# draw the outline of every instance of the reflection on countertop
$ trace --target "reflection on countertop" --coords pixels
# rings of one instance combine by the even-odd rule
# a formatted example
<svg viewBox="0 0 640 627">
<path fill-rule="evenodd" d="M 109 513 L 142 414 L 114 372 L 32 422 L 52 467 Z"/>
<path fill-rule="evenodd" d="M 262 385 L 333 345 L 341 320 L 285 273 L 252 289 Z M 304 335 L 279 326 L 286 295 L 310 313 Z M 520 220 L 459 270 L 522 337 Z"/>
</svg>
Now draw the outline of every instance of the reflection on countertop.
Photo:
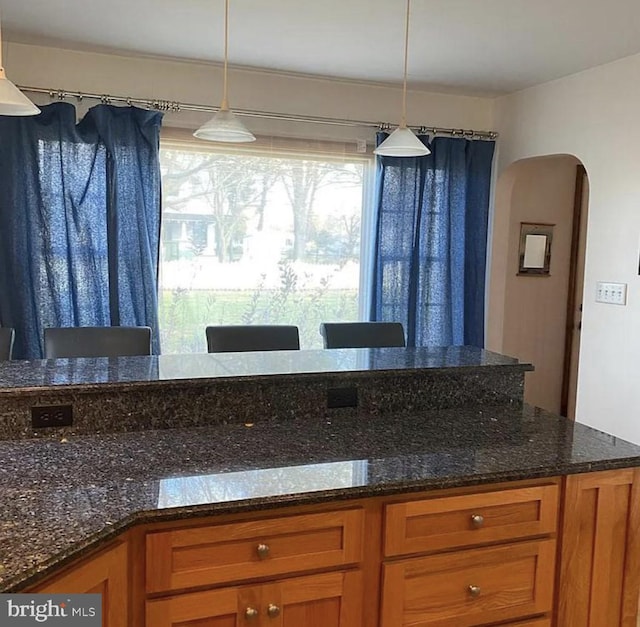
<svg viewBox="0 0 640 627">
<path fill-rule="evenodd" d="M 246 499 L 282 496 L 297 492 L 311 493 L 319 491 L 344 489 L 365 486 L 367 478 L 367 460 L 350 460 L 334 462 L 258 469 L 235 472 L 206 474 L 161 479 L 159 485 L 158 509 L 189 506 L 220 502 L 229 502 Z"/>
<path fill-rule="evenodd" d="M 490 367 L 508 367 L 526 371 L 533 368 L 527 364 L 521 364 L 515 359 L 474 347 L 464 346 L 443 347 L 350 349 L 173 355 L 111 358 L 89 358 L 0 362 L 0 393 L 19 389 L 48 388 L 62 386 L 127 385 L 164 382 L 210 379 L 239 379 L 294 375 L 320 375 L 334 373 L 345 375 L 361 373 L 405 372 L 434 369 L 470 369 Z"/>
</svg>

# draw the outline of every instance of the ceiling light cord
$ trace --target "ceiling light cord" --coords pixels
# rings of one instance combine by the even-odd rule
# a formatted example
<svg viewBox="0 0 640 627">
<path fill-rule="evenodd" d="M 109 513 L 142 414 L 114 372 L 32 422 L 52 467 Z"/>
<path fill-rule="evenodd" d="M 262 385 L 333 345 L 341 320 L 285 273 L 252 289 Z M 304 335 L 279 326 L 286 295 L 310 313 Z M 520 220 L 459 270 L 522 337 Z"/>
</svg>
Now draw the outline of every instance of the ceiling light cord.
<svg viewBox="0 0 640 627">
<path fill-rule="evenodd" d="M 404 59 L 404 68 L 402 90 L 402 106 L 400 122 L 398 127 L 378 146 L 373 150 L 374 154 L 385 157 L 416 157 L 429 155 L 431 151 L 415 134 L 407 125 L 406 119 L 407 113 L 406 109 L 407 93 L 408 61 L 409 38 L 410 22 L 410 0 L 407 0 L 406 7 L 405 32 Z"/>
<path fill-rule="evenodd" d="M 228 44 L 229 22 L 229 0 L 225 0 L 225 10 L 224 33 L 224 54 L 223 77 L 223 93 L 221 106 L 221 110 L 229 110 L 228 99 Z"/>
<path fill-rule="evenodd" d="M 221 105 L 215 116 L 195 131 L 194 136 L 202 140 L 236 143 L 252 142 L 257 139 L 234 114 L 229 108 L 228 99 L 228 56 L 230 0 L 225 0 L 224 7 L 224 53 L 223 76 L 223 89 Z"/>
<path fill-rule="evenodd" d="M 406 128 L 406 103 L 407 85 L 408 63 L 409 26 L 410 22 L 410 0 L 407 0 L 405 31 L 404 69 L 403 88 L 402 108 L 402 112 L 400 124 L 400 128 Z"/>
</svg>

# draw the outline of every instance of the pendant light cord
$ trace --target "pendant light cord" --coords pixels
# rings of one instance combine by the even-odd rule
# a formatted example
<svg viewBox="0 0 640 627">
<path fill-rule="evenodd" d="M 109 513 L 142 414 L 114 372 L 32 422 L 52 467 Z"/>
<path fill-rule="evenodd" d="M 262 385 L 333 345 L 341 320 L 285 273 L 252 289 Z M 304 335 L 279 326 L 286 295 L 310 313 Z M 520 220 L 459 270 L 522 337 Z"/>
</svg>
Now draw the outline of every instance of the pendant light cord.
<svg viewBox="0 0 640 627">
<path fill-rule="evenodd" d="M 229 0 L 225 0 L 225 11 L 224 34 L 224 55 L 223 78 L 223 96 L 221 106 L 221 110 L 229 110 L 227 93 L 228 71 L 228 41 L 229 19 Z"/>
<path fill-rule="evenodd" d="M 405 39 L 404 62 L 403 92 L 402 109 L 402 115 L 400 124 L 400 128 L 406 128 L 406 107 L 408 60 L 409 25 L 410 21 L 410 0 L 407 0 L 406 20 L 405 29 Z"/>
<path fill-rule="evenodd" d="M 1 14 L 0 16 L 0 76 L 4 76 L 4 70 L 2 62 L 2 45 L 1 24 Z"/>
</svg>

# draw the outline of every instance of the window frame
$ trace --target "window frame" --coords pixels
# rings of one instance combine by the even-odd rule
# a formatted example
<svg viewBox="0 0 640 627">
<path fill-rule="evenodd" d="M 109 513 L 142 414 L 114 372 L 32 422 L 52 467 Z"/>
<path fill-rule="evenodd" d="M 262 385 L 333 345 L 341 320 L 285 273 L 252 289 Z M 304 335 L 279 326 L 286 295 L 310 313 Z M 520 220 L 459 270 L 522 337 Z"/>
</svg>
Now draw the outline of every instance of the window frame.
<svg viewBox="0 0 640 627">
<path fill-rule="evenodd" d="M 217 154 L 227 154 L 281 158 L 288 159 L 305 159 L 333 161 L 345 161 L 361 163 L 363 167 L 363 172 L 358 295 L 358 319 L 362 321 L 369 320 L 371 300 L 376 221 L 375 216 L 375 187 L 376 159 L 371 150 L 363 153 L 358 142 L 340 142 L 293 137 L 257 136 L 256 142 L 241 144 L 209 142 L 197 139 L 186 129 L 168 127 L 162 129 L 160 139 L 160 151 L 167 149 L 198 152 L 209 152 Z"/>
</svg>

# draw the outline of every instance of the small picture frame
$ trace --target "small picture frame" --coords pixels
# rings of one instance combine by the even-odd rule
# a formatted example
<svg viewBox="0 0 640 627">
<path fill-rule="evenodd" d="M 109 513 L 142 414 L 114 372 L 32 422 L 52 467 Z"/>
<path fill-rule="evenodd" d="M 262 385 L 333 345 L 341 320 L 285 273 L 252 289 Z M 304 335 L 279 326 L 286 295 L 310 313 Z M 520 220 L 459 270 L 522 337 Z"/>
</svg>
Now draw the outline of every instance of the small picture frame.
<svg viewBox="0 0 640 627">
<path fill-rule="evenodd" d="M 527 223 L 523 222 L 520 226 L 519 259 L 519 266 L 518 275 L 531 276 L 550 276 L 551 247 L 553 235 L 553 229 L 555 225 L 542 223 Z"/>
</svg>

